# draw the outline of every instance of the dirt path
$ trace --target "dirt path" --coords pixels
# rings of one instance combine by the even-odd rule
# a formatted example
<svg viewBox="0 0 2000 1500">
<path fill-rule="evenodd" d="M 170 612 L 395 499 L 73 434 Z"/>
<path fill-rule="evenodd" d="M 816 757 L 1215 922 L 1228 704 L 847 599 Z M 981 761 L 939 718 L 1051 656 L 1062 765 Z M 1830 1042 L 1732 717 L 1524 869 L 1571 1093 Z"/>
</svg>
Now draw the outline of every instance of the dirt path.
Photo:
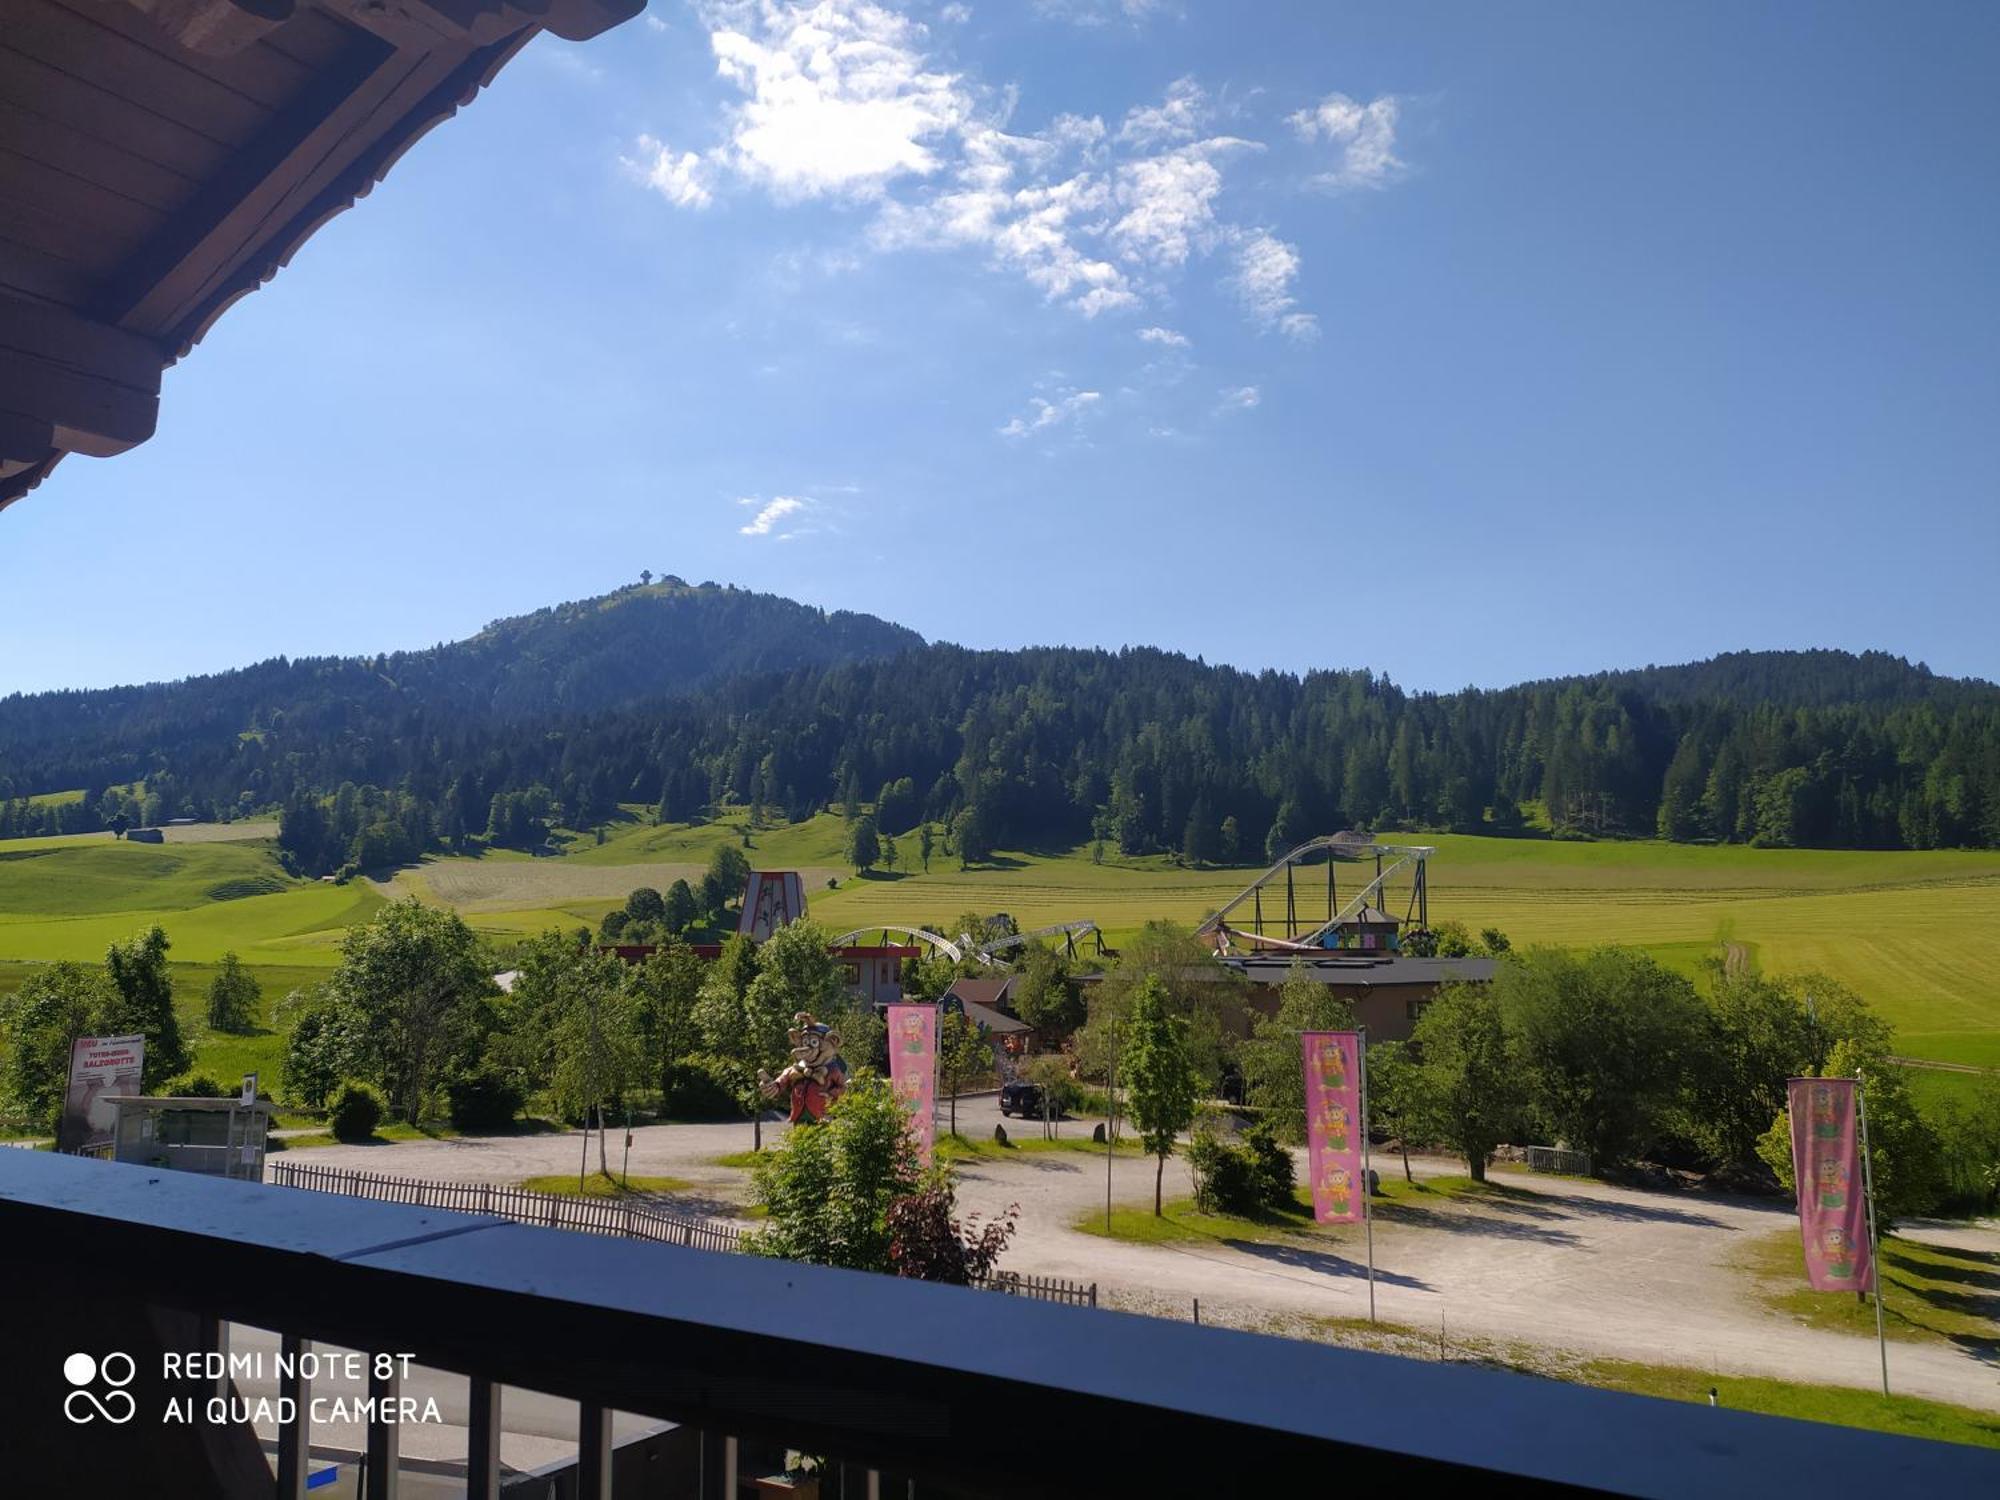
<svg viewBox="0 0 2000 1500">
<path fill-rule="evenodd" d="M 1597 1183 L 1510 1173 L 1496 1178 L 1509 1190 L 1496 1198 L 1400 1208 L 1375 1224 L 1376 1302 L 1380 1318 L 1463 1338 L 1553 1346 L 1582 1353 L 1806 1381 L 1872 1386 L 1880 1379 L 1876 1347 L 1870 1339 L 1807 1328 L 1759 1306 L 1749 1275 L 1732 1266 L 1746 1240 L 1793 1224 L 1786 1206 L 1763 1201 L 1640 1192 Z M 1010 1268 L 1097 1282 L 1107 1303 L 1165 1315 L 1186 1315 L 1199 1296 L 1205 1319 L 1276 1328 L 1307 1318 L 1366 1317 L 1368 1286 L 1360 1227 L 1297 1243 L 1267 1244 L 1238 1240 L 1152 1245 L 1105 1240 L 1070 1227 L 1105 1205 L 1106 1164 L 1095 1154 L 1037 1151 L 1007 1162 L 975 1161 L 960 1165 L 961 1205 L 986 1216 L 1019 1204 L 1020 1229 L 1006 1262 Z M 437 1179 L 497 1183 L 578 1169 L 581 1141 L 569 1134 L 323 1148 L 300 1153 L 299 1160 Z M 630 1171 L 690 1179 L 689 1209 L 724 1215 L 747 1198 L 747 1173 L 713 1165 L 713 1157 L 750 1147 L 747 1124 L 646 1126 L 635 1132 Z M 1954 1346 L 1891 1341 L 1891 1384 L 1899 1392 L 2000 1411 L 2000 1368 Z M 1151 1204 L 1152 1160 L 1121 1156 L 1112 1163 L 1111 1197 L 1121 1207 Z M 1913 1225 L 1911 1237 L 2000 1254 L 2000 1225 Z M 989 1136 L 998 1117 L 991 1097 L 959 1103 L 960 1129 L 969 1138 Z M 1168 1197 L 1192 1191 L 1185 1163 L 1176 1157 L 1166 1168 Z M 1420 1158 L 1418 1176 L 1457 1173 L 1458 1163 Z M 1089 1122 L 1070 1123 L 1064 1133 L 1088 1136 Z M 617 1167 L 622 1143 L 614 1131 L 611 1158 Z"/>
</svg>

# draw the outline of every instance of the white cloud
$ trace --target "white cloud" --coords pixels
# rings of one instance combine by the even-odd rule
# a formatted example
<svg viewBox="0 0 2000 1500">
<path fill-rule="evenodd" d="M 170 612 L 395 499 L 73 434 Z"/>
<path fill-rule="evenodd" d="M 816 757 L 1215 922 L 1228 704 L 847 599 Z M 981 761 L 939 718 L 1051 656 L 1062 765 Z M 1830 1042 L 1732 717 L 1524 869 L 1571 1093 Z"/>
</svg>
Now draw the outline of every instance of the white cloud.
<svg viewBox="0 0 2000 1500">
<path fill-rule="evenodd" d="M 1139 330 L 1138 336 L 1142 341 L 1176 349 L 1189 347 L 1191 341 L 1184 335 L 1176 331 L 1160 326 L 1153 326 Z"/>
<path fill-rule="evenodd" d="M 1073 24 L 1092 27 L 1107 25 L 1119 20 L 1140 22 L 1166 8 L 1166 0 L 1033 0 L 1035 11 L 1045 17 L 1067 21 Z"/>
<path fill-rule="evenodd" d="M 646 14 L 645 21 L 647 28 L 656 33 L 664 33 L 671 29 L 666 21 L 653 14 Z"/>
<path fill-rule="evenodd" d="M 933 174 L 941 164 L 936 148 L 970 115 L 972 100 L 957 75 L 929 67 L 923 50 L 926 28 L 869 0 L 821 0 L 814 4 L 753 0 L 718 12 L 723 22 L 710 34 L 719 74 L 748 96 L 728 112 L 729 140 L 721 153 L 734 169 L 782 197 L 875 196 L 895 177 Z"/>
<path fill-rule="evenodd" d="M 955 2 L 946 4 L 939 10 L 939 20 L 952 24 L 963 24 L 969 21 L 973 13 L 971 5 Z"/>
<path fill-rule="evenodd" d="M 739 527 L 739 533 L 745 536 L 758 537 L 775 535 L 777 540 L 787 540 L 797 533 L 793 528 L 778 532 L 778 526 L 789 518 L 811 509 L 815 502 L 807 498 L 780 496 L 763 503 L 759 497 L 745 497 L 736 501 L 739 506 L 760 506 L 756 514 L 749 522 Z"/>
<path fill-rule="evenodd" d="M 1317 317 L 1298 310 L 1292 288 L 1302 264 L 1295 246 L 1278 239 L 1263 228 L 1239 235 L 1236 247 L 1236 270 L 1229 283 L 1253 320 L 1265 328 L 1275 328 L 1296 341 L 1309 341 L 1319 335 Z"/>
<path fill-rule="evenodd" d="M 1229 137 L 1217 137 L 1119 166 L 1114 199 L 1124 211 L 1108 230 L 1109 239 L 1125 258 L 1173 268 L 1186 262 L 1191 250 L 1207 251 L 1215 245 L 1215 202 L 1224 185 L 1217 158 L 1254 144 Z"/>
<path fill-rule="evenodd" d="M 1262 396 L 1259 388 L 1253 385 L 1224 389 L 1220 393 L 1221 400 L 1217 410 L 1223 412 L 1251 409 L 1259 405 Z"/>
<path fill-rule="evenodd" d="M 700 209 L 707 207 L 713 199 L 709 184 L 713 174 L 709 163 L 691 151 L 675 154 L 670 146 L 648 135 L 642 135 L 637 142 L 639 156 L 623 158 L 625 166 L 649 186 L 677 207 Z"/>
<path fill-rule="evenodd" d="M 1059 150 L 1045 138 L 1014 136 L 987 125 L 966 131 L 956 186 L 918 204 L 889 203 L 872 231 L 876 243 L 885 248 L 939 248 L 956 245 L 985 249 L 996 263 L 1018 271 L 1050 301 L 1064 302 L 1088 316 L 1139 302 L 1119 267 L 1081 247 L 1078 235 L 1110 207 L 1110 188 L 1099 175 L 1086 170 L 1056 181 L 1036 181 Z"/>
<path fill-rule="evenodd" d="M 1308 143 L 1328 142 L 1339 148 L 1339 160 L 1332 169 L 1314 176 L 1313 183 L 1333 189 L 1384 187 L 1403 173 L 1406 165 L 1393 154 L 1400 107 L 1395 96 L 1383 95 L 1364 105 L 1343 93 L 1331 93 L 1313 107 L 1298 111 L 1288 118 L 1300 138 Z"/>
<path fill-rule="evenodd" d="M 1030 397 L 1030 412 L 1015 416 L 998 430 L 1002 436 L 1019 437 L 1058 425 L 1089 411 L 1101 401 L 1101 393 L 1095 391 L 1067 390 L 1059 393 L 1053 401 L 1037 397 Z"/>
<path fill-rule="evenodd" d="M 716 54 L 718 79 L 736 96 L 722 108 L 722 142 L 702 153 L 641 136 L 627 164 L 633 176 L 678 208 L 703 209 L 730 183 L 751 183 L 783 202 L 827 197 L 876 205 L 864 233 L 875 250 L 971 251 L 1035 288 L 1044 299 L 1090 318 L 1157 300 L 1191 260 L 1230 251 L 1238 264 L 1230 283 L 1256 323 L 1305 339 L 1317 332 L 1314 316 L 1295 307 L 1289 288 L 1298 266 L 1296 250 L 1267 234 L 1225 221 L 1221 211 L 1230 161 L 1263 146 L 1235 136 L 1202 134 L 1216 109 L 1192 76 L 1173 81 L 1160 103 L 1132 109 L 1113 133 L 1100 115 L 1059 114 L 1038 130 L 1011 124 L 1018 92 L 979 84 L 936 58 L 930 29 L 874 0 L 694 0 Z M 1127 2 L 1133 16 L 1153 8 Z"/>
<path fill-rule="evenodd" d="M 1192 76 L 1185 76 L 1170 84 L 1161 105 L 1136 107 L 1128 112 L 1118 134 L 1119 141 L 1147 148 L 1163 144 L 1193 140 L 1211 113 L 1206 93 Z"/>
</svg>

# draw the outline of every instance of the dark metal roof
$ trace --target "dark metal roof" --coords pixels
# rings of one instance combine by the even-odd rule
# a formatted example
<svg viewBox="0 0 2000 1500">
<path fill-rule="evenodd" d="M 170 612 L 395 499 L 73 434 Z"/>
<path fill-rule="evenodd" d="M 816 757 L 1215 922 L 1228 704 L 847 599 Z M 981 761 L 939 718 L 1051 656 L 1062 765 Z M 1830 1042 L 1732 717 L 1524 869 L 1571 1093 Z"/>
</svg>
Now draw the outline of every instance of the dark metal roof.
<svg viewBox="0 0 2000 1500">
<path fill-rule="evenodd" d="M 1390 955 L 1342 954 L 1336 957 L 1225 957 L 1220 961 L 1257 983 L 1283 985 L 1297 968 L 1304 976 L 1330 986 L 1358 988 L 1391 985 L 1438 985 L 1451 982 L 1489 983 L 1497 973 L 1498 960 L 1491 958 L 1421 958 Z"/>
<path fill-rule="evenodd" d="M 961 998 L 961 1006 L 964 1014 L 969 1021 L 997 1034 L 1014 1034 L 1032 1032 L 1034 1027 L 991 1006 Z"/>
</svg>

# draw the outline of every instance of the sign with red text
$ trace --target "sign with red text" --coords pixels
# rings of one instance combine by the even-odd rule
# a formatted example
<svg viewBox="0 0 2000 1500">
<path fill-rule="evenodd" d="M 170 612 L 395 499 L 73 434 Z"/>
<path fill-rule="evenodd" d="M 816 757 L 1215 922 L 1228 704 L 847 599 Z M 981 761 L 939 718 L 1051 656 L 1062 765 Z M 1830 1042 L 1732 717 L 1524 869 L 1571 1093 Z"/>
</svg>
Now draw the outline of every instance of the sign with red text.
<svg viewBox="0 0 2000 1500">
<path fill-rule="evenodd" d="M 116 1121 L 115 1108 L 105 1101 L 114 1096 L 143 1094 L 144 1036 L 131 1035 L 110 1038 L 78 1037 L 72 1046 L 68 1085 L 58 1127 L 58 1150 L 70 1153 L 107 1149 L 112 1145 Z"/>
<path fill-rule="evenodd" d="M 1310 1183 L 1315 1220 L 1322 1223 L 1358 1222 L 1363 1212 L 1362 1140 L 1365 1123 L 1361 1117 L 1360 1039 L 1356 1032 L 1315 1032 L 1302 1034 Z"/>
<path fill-rule="evenodd" d="M 1788 1084 L 1789 1117 L 1803 1251 L 1809 1285 L 1816 1290 L 1865 1290 L 1874 1284 L 1858 1132 L 1858 1082 L 1850 1078 L 1791 1079 Z"/>
<path fill-rule="evenodd" d="M 938 1010 L 934 1005 L 894 1004 L 887 1007 L 891 1084 L 896 1097 L 913 1115 L 912 1127 L 925 1165 L 931 1164 L 935 1142 L 935 1122 Z"/>
</svg>

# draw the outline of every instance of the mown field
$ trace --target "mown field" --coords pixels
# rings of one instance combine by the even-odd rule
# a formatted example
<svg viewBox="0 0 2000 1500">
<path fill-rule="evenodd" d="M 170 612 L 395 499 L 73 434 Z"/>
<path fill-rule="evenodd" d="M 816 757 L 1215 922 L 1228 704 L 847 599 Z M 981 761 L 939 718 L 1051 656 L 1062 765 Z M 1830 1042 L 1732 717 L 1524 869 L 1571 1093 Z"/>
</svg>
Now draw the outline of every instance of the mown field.
<svg viewBox="0 0 2000 1500">
<path fill-rule="evenodd" d="M 1821 970 L 1857 988 L 1898 1026 L 1900 1050 L 1915 1057 L 2000 1067 L 2000 852 L 1864 852 L 1710 848 L 1639 841 L 1590 843 L 1425 834 L 1406 839 L 1436 846 L 1430 869 L 1432 919 L 1503 928 L 1518 944 L 1631 943 L 1688 972 L 1725 951 L 1769 971 Z M 704 827 L 654 827 L 636 819 L 610 829 L 603 843 L 579 837 L 560 858 L 505 853 L 431 859 L 380 884 L 296 882 L 283 875 L 259 826 L 174 831 L 167 846 L 115 844 L 107 836 L 0 843 L 0 987 L 18 962 L 100 957 L 106 944 L 156 919 L 169 930 L 177 962 L 209 963 L 231 948 L 255 967 L 323 968 L 335 962 L 340 932 L 406 892 L 462 911 L 473 925 L 500 938 L 594 923 L 633 887 L 696 878 L 719 843 L 743 841 L 741 813 Z M 1195 922 L 1240 891 L 1254 870 L 1185 870 L 1162 858 L 1092 862 L 1088 851 L 1006 855 L 971 871 L 939 852 L 922 873 L 914 836 L 899 840 L 899 868 L 858 878 L 844 867 L 842 821 L 829 815 L 752 834 L 747 852 L 755 866 L 804 870 L 814 916 L 841 928 L 947 922 L 966 910 L 1009 912 L 1024 928 L 1089 916 L 1116 941 L 1153 918 Z M 1298 878 L 1300 914 L 1325 906 L 1323 873 Z M 1341 866 L 1343 890 L 1362 876 Z"/>
</svg>

